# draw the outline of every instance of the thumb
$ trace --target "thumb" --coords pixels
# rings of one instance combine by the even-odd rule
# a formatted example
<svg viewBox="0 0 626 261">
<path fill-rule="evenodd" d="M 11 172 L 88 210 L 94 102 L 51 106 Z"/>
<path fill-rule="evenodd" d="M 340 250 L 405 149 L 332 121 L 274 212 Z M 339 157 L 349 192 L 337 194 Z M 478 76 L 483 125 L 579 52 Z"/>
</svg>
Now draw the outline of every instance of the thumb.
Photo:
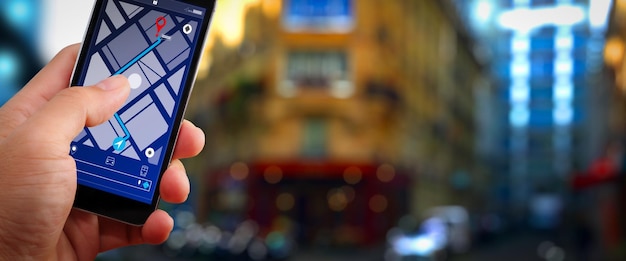
<svg viewBox="0 0 626 261">
<path fill-rule="evenodd" d="M 61 142 L 68 144 L 81 132 L 85 126 L 95 126 L 100 124 L 111 118 L 116 111 L 121 107 L 126 100 L 130 92 L 129 81 L 123 76 L 119 75 L 104 80 L 94 86 L 84 87 L 76 87 L 64 89 L 53 97 L 50 101 L 31 117 L 22 127 L 25 128 L 21 133 L 30 133 L 29 138 L 34 138 L 41 141 L 56 142 Z"/>
</svg>

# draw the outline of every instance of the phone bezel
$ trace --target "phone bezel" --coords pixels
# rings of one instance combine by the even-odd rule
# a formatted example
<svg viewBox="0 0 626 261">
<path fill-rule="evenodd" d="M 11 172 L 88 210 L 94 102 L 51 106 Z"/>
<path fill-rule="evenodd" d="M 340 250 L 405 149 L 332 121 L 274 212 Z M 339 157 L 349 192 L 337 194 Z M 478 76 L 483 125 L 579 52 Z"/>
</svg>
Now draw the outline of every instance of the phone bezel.
<svg viewBox="0 0 626 261">
<path fill-rule="evenodd" d="M 177 1 L 206 8 L 206 14 L 201 24 L 199 34 L 197 38 L 200 42 L 196 44 L 193 53 L 192 61 L 189 67 L 189 74 L 182 88 L 180 106 L 176 112 L 176 116 L 173 122 L 174 127 L 169 139 L 165 153 L 165 157 L 162 165 L 159 169 L 159 175 L 157 180 L 154 194 L 150 204 L 137 201 L 79 184 L 78 183 L 74 204 L 75 208 L 133 225 L 143 225 L 152 212 L 154 212 L 158 204 L 160 196 L 160 186 L 162 177 L 165 170 L 169 167 L 180 128 L 190 95 L 197 75 L 199 64 L 207 40 L 209 26 L 213 16 L 215 8 L 216 0 L 177 0 Z M 72 86 L 76 86 L 78 79 L 77 75 L 84 69 L 87 58 L 85 54 L 97 35 L 96 28 L 105 0 L 96 0 L 76 63 L 73 72 L 70 82 Z"/>
</svg>

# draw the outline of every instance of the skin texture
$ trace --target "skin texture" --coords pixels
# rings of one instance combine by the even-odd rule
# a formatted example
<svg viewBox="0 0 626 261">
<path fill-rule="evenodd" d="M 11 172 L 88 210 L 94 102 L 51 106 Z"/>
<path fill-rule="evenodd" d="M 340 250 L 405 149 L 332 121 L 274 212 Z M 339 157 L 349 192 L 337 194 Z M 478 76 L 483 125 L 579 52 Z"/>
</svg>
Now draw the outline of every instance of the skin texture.
<svg viewBox="0 0 626 261">
<path fill-rule="evenodd" d="M 74 45 L 64 49 L 16 95 L 0 109 L 0 260 L 93 260 L 99 252 L 135 244 L 157 244 L 165 241 L 173 227 L 173 220 L 165 211 L 157 210 L 151 215 L 143 227 L 126 225 L 72 208 L 76 187 L 76 164 L 68 154 L 68 148 L 73 138 L 86 126 L 95 126 L 109 119 L 128 97 L 130 90 L 128 81 L 122 76 L 113 77 L 93 86 L 78 88 L 67 88 L 74 64 L 76 60 L 79 46 Z M 174 153 L 174 158 L 162 179 L 160 190 L 162 200 L 172 203 L 183 203 L 187 198 L 190 188 L 188 178 L 180 159 L 197 155 L 204 145 L 204 132 L 186 120 L 182 125 Z"/>
</svg>

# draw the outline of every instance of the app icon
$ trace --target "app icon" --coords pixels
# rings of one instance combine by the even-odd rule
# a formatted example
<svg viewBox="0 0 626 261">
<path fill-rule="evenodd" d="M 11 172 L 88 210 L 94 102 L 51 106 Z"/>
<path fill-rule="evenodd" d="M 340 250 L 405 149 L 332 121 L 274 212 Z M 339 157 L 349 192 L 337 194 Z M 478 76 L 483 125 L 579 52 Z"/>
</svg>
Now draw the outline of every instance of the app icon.
<svg viewBox="0 0 626 261">
<path fill-rule="evenodd" d="M 158 37 L 160 32 L 165 26 L 167 23 L 167 21 L 165 17 L 161 16 L 156 19 L 156 25 L 157 31 L 156 36 Z"/>
<path fill-rule="evenodd" d="M 146 182 L 143 182 L 141 186 L 145 189 L 146 189 L 146 190 L 150 188 L 150 183 L 148 181 L 144 181 Z"/>
<path fill-rule="evenodd" d="M 121 151 L 125 148 L 126 144 L 126 140 L 122 137 L 116 137 L 113 142 L 113 147 L 115 151 Z"/>
<path fill-rule="evenodd" d="M 142 167 L 141 165 L 140 176 L 145 177 L 147 176 L 149 168 L 147 165 L 143 165 Z"/>
<path fill-rule="evenodd" d="M 147 148 L 145 152 L 145 154 L 147 158 L 151 158 L 155 156 L 155 150 L 152 148 Z"/>
<path fill-rule="evenodd" d="M 114 166 L 115 165 L 115 161 L 116 161 L 114 157 L 108 156 L 105 161 L 105 164 L 110 166 Z"/>
<path fill-rule="evenodd" d="M 190 24 L 185 24 L 187 25 L 183 26 L 183 32 L 188 35 L 192 32 L 193 28 Z"/>
</svg>

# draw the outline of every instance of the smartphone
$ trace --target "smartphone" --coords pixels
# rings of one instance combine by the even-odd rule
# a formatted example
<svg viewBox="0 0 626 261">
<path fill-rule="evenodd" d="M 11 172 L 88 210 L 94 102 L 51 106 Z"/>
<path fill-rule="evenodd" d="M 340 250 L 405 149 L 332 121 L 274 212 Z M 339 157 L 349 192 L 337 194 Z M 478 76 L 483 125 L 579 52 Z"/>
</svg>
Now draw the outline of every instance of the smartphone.
<svg viewBox="0 0 626 261">
<path fill-rule="evenodd" d="M 124 105 L 106 122 L 98 126 L 86 128 L 71 142 L 69 153 L 76 161 L 78 185 L 74 207 L 86 211 L 134 225 L 142 225 L 156 208 L 159 200 L 159 187 L 161 178 L 171 160 L 178 133 L 197 72 L 215 5 L 216 0 L 96 0 L 92 14 L 71 81 L 71 86 L 88 86 L 114 75 L 125 75 L 130 83 L 131 93 Z"/>
</svg>

